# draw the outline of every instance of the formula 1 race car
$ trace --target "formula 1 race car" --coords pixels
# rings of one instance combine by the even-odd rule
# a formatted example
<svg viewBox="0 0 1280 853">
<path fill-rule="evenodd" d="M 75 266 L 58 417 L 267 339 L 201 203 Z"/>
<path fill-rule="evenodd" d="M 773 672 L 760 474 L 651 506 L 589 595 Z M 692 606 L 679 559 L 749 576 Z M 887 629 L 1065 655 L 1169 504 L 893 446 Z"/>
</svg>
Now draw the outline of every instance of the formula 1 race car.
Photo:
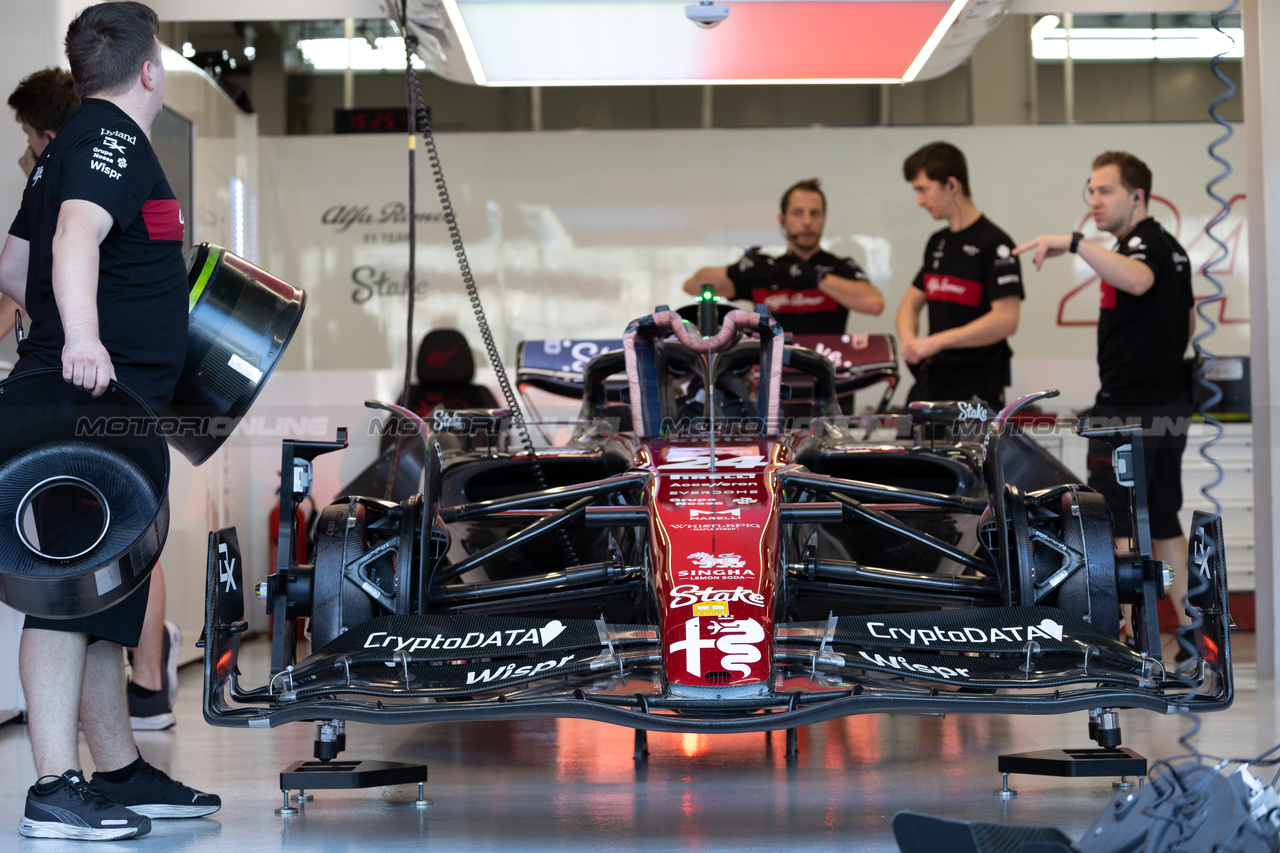
<svg viewBox="0 0 1280 853">
<path fill-rule="evenodd" d="M 845 342 L 848 357 L 790 344 L 767 309 L 727 311 L 694 324 L 661 309 L 630 324 L 618 349 L 592 343 L 586 363 L 556 366 L 545 343 L 524 345 L 518 381 L 580 393 L 581 415 L 558 445 L 535 447 L 547 427 L 503 410 L 437 410 L 426 420 L 401 407 L 376 402 L 403 426 L 377 493 L 342 496 L 317 514 L 311 566 L 295 562 L 296 506 L 307 496 L 312 458 L 345 447 L 345 430 L 332 442 L 284 442 L 279 566 L 257 593 L 274 616 L 271 674 L 247 688 L 236 665 L 245 608 L 233 529 L 210 534 L 204 714 L 215 725 L 267 727 L 295 721 L 411 722 L 546 717 L 591 718 L 643 730 L 718 732 L 786 729 L 868 711 L 1042 713 L 1094 710 L 1091 735 L 1106 747 L 1116 744 L 1113 708 L 1142 708 L 1162 713 L 1226 709 L 1233 699 L 1221 520 L 1197 515 L 1191 538 L 1194 657 L 1181 672 L 1162 662 L 1156 614 L 1168 567 L 1152 559 L 1141 476 L 1136 477 L 1134 551 L 1117 553 L 1107 504 L 1018 431 L 1019 412 L 1056 391 L 1027 395 L 993 416 L 976 401 L 914 403 L 908 415 L 848 415 L 840 397 L 866 381 L 897 379 L 891 338 Z M 1142 459 L 1139 433 L 1081 426 L 1081 433 L 1112 445 L 1122 482 Z M 311 654 L 296 659 L 303 618 L 309 620 Z M 1122 641 L 1122 606 L 1129 605 L 1132 644 Z M 856 365 L 858 348 L 875 352 L 867 372 Z"/>
</svg>

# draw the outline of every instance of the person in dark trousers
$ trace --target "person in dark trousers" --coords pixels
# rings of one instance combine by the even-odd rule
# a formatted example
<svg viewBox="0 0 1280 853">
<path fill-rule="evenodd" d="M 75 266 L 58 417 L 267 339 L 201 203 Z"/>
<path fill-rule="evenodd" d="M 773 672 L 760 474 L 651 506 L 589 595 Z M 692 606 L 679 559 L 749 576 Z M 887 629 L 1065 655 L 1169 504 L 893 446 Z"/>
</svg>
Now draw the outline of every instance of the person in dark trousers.
<svg viewBox="0 0 1280 853">
<path fill-rule="evenodd" d="M 916 193 L 917 201 L 935 220 L 946 220 L 947 227 L 931 235 L 926 245 L 923 265 L 899 306 L 895 320 L 903 359 L 912 369 L 916 379 L 908 400 L 981 400 L 998 409 L 1004 405 L 1004 390 L 1010 383 L 1010 361 L 1012 353 L 1007 341 L 1017 330 L 1023 290 L 1020 268 L 1010 237 L 981 213 L 971 198 L 966 158 L 958 148 L 946 142 L 934 142 L 920 149 L 904 160 L 903 175 Z M 919 315 L 928 307 L 928 334 L 919 336 Z"/>
<path fill-rule="evenodd" d="M 152 574 L 152 592 L 138 647 L 130 651 L 132 673 L 128 688 L 130 721 L 133 728 L 141 730 L 165 729 L 174 726 L 173 704 L 177 691 L 176 663 L 181 641 L 181 632 L 177 625 L 165 620 L 165 590 L 163 569 L 158 563 Z M 38 158 L 57 135 L 69 115 L 80 103 L 71 73 L 55 66 L 32 73 L 22 80 L 9 97 L 8 103 L 27 138 L 28 145 L 18 163 L 29 179 Z M 12 333 L 16 323 L 17 303 L 8 296 L 0 297 L 0 338 Z"/>
<path fill-rule="evenodd" d="M 684 293 L 699 296 L 703 284 L 713 284 L 717 296 L 726 299 L 742 299 L 767 306 L 786 331 L 793 334 L 841 334 L 845 333 L 849 310 L 877 316 L 884 308 L 883 296 L 852 258 L 839 257 L 822 249 L 821 242 L 826 216 L 826 199 L 818 179 L 814 178 L 793 184 L 782 196 L 778 220 L 786 238 L 787 252 L 777 259 L 762 253 L 756 248 L 749 249 L 739 261 L 727 267 L 709 267 L 700 269 L 683 284 Z"/>
<path fill-rule="evenodd" d="M 1155 559 L 1168 563 L 1175 571 L 1171 591 L 1180 624 L 1191 622 L 1182 605 L 1187 589 L 1188 544 L 1178 517 L 1182 502 L 1181 463 L 1191 411 L 1191 368 L 1184 355 L 1194 329 L 1191 263 L 1184 248 L 1148 212 L 1153 174 L 1143 161 L 1128 152 L 1108 151 L 1095 158 L 1087 188 L 1091 215 L 1097 228 L 1116 237 L 1113 249 L 1083 239 L 1082 233 L 1043 235 L 1015 249 L 1019 255 L 1032 251 L 1037 271 L 1048 258 L 1077 253 L 1102 279 L 1097 341 L 1097 356 L 1100 384 L 1090 422 L 1116 424 L 1139 423 L 1143 426 L 1144 458 L 1151 534 Z M 1111 510 L 1116 545 L 1125 549 L 1132 534 L 1127 490 L 1116 483 L 1109 445 L 1094 441 L 1089 449 L 1089 485 L 1104 495 Z M 1190 656 L 1180 649 L 1179 662 Z"/>
<path fill-rule="evenodd" d="M 156 13 L 138 2 L 110 2 L 88 7 L 69 25 L 65 48 L 82 102 L 38 158 L 0 256 L 0 290 L 24 306 L 32 321 L 13 372 L 60 366 L 64 379 L 94 396 L 103 394 L 114 378 L 157 411 L 171 399 L 185 357 L 188 291 L 182 248 L 184 218 L 145 134 L 162 108 L 165 83 Z M 221 800 L 178 783 L 140 757 L 130 728 L 121 648 L 138 644 L 147 605 L 148 581 L 108 610 L 88 617 L 56 621 L 27 617 L 18 659 L 37 781 L 29 790 L 19 830 L 25 836 L 101 840 L 134 837 L 150 831 L 150 818 L 196 817 L 217 811 Z M 82 727 L 97 770 L 90 783 L 80 769 L 77 723 Z"/>
</svg>

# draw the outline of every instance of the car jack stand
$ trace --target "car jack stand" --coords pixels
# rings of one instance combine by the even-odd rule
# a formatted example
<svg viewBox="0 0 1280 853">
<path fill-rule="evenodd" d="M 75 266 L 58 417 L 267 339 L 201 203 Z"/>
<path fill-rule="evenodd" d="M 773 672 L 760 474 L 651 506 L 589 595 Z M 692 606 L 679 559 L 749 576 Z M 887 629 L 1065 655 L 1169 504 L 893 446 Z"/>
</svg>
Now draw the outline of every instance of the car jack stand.
<svg viewBox="0 0 1280 853">
<path fill-rule="evenodd" d="M 647 742 L 647 730 L 639 729 L 634 730 L 634 753 L 633 757 L 634 761 L 639 762 L 643 761 L 648 757 L 649 753 Z"/>
<path fill-rule="evenodd" d="M 1128 777 L 1135 776 L 1139 786 L 1147 775 L 1147 759 L 1130 749 L 1120 747 L 1120 730 L 1114 709 L 1096 709 L 1090 711 L 1089 730 L 1091 736 L 1100 746 L 1096 748 L 1074 749 L 1053 749 L 1014 754 L 999 755 L 997 769 L 1003 776 L 1003 786 L 994 793 L 1004 799 L 1010 799 L 1018 794 L 1008 786 L 1009 773 L 1072 778 L 1118 776 L 1120 780 L 1112 783 L 1114 788 L 1126 790 L 1136 786 Z"/>
<path fill-rule="evenodd" d="M 299 790 L 296 801 L 301 804 L 314 800 L 313 794 L 307 794 L 308 789 L 342 789 L 347 790 L 417 783 L 419 794 L 413 805 L 424 809 L 433 802 L 425 798 L 424 787 L 428 774 L 427 765 L 380 761 L 335 761 L 336 755 L 345 748 L 345 723 L 335 720 L 330 722 L 318 724 L 314 750 L 316 761 L 297 762 L 280 773 L 280 786 L 283 796 L 283 806 L 274 810 L 276 814 L 287 817 L 298 814 L 299 809 L 290 805 L 290 790 Z"/>
</svg>

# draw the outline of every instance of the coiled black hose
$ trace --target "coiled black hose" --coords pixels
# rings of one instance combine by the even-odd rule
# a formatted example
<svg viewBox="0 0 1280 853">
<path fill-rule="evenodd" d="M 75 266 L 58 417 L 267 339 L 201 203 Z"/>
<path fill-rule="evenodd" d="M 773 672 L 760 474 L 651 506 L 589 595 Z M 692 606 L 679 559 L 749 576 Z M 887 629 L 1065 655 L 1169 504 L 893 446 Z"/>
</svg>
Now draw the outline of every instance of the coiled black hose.
<svg viewBox="0 0 1280 853">
<path fill-rule="evenodd" d="M 406 78 L 410 105 L 409 206 L 408 333 L 404 399 L 408 399 L 411 377 L 415 289 L 416 193 L 415 138 L 420 129 L 450 240 L 487 355 L 491 363 L 522 447 L 529 457 L 535 481 L 540 489 L 549 489 L 549 484 L 536 452 L 526 421 L 505 369 L 484 311 L 449 194 L 419 78 L 412 68 L 412 57 L 418 40 L 409 31 L 407 23 L 407 2 L 403 0 L 399 5 L 401 31 L 404 38 L 406 59 Z M 576 552 L 567 533 L 561 529 L 558 536 L 571 566 L 578 563 Z"/>
<path fill-rule="evenodd" d="M 1232 174 L 1231 164 L 1217 150 L 1233 136 L 1233 129 L 1217 110 L 1237 92 L 1233 81 L 1223 73 L 1220 67 L 1225 51 L 1211 59 L 1210 68 L 1225 88 L 1211 102 L 1208 112 L 1211 120 L 1223 128 L 1223 133 L 1208 145 L 1208 155 L 1223 168 L 1206 184 L 1206 192 L 1220 207 L 1206 225 L 1205 233 L 1218 250 L 1203 266 L 1201 271 L 1215 290 L 1196 304 L 1196 313 L 1207 328 L 1192 338 L 1193 351 L 1203 360 L 1196 374 L 1196 383 L 1208 391 L 1208 396 L 1197 408 L 1211 434 L 1201 442 L 1199 452 L 1214 471 L 1213 479 L 1199 490 L 1213 507 L 1210 523 L 1220 517 L 1222 505 L 1213 492 L 1223 480 L 1223 468 L 1213 455 L 1212 448 L 1223 437 L 1223 426 L 1209 411 L 1222 399 L 1221 388 L 1207 377 L 1218 361 L 1204 343 L 1219 328 L 1207 309 L 1212 303 L 1220 303 L 1224 297 L 1224 288 L 1213 272 L 1213 266 L 1228 257 L 1228 247 L 1214 232 L 1214 227 L 1222 223 L 1231 213 L 1231 202 L 1219 194 L 1216 188 Z M 1198 654 L 1193 640 L 1205 621 L 1197 608 L 1185 606 L 1193 598 L 1204 593 L 1209 587 L 1208 582 L 1189 557 L 1186 568 L 1188 579 L 1187 601 L 1174 603 L 1191 614 L 1192 622 L 1174 632 L 1177 645 L 1193 655 Z M 1192 714 L 1190 727 L 1178 740 L 1195 759 L 1203 761 L 1204 757 L 1192 742 L 1202 727 L 1199 716 Z M 1214 13 L 1212 19 L 1213 27 L 1225 36 L 1221 20 L 1237 8 L 1239 0 L 1230 0 L 1227 6 Z M 1190 678 L 1175 674 L 1176 679 L 1185 683 L 1189 688 L 1182 701 L 1189 702 L 1195 691 L 1195 684 Z M 1213 537 L 1205 537 L 1208 548 L 1217 547 Z"/>
</svg>

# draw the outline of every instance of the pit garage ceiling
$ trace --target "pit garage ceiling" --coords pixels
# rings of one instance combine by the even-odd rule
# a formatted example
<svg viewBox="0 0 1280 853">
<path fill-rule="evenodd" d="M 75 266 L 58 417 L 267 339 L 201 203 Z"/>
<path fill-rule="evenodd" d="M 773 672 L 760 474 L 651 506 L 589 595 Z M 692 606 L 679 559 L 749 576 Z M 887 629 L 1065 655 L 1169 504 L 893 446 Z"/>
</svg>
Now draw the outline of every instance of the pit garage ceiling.
<svg viewBox="0 0 1280 853">
<path fill-rule="evenodd" d="M 894 83 L 928 79 L 942 75 L 964 62 L 976 45 L 1008 12 L 1117 11 L 1201 11 L 1217 7 L 1217 0 L 727 0 L 729 18 L 714 28 L 697 27 L 684 13 L 693 0 L 408 0 L 409 25 L 419 41 L 419 55 L 430 71 L 456 82 L 492 86 L 711 84 L 758 83 Z M 396 4 L 373 0 L 285 0 L 264 5 L 258 0 L 225 0 L 215 8 L 188 0 L 153 0 L 154 9 L 167 21 L 356 18 L 384 18 Z"/>
<path fill-rule="evenodd" d="M 888 83 L 938 76 L 963 61 L 973 44 L 997 24 L 1011 0 L 746 0 L 717 4 L 729 12 L 728 18 L 712 28 L 700 27 L 687 17 L 685 0 L 409 0 L 409 20 L 422 46 L 419 54 L 431 70 L 457 81 L 491 85 L 627 85 L 769 83 Z"/>
</svg>

